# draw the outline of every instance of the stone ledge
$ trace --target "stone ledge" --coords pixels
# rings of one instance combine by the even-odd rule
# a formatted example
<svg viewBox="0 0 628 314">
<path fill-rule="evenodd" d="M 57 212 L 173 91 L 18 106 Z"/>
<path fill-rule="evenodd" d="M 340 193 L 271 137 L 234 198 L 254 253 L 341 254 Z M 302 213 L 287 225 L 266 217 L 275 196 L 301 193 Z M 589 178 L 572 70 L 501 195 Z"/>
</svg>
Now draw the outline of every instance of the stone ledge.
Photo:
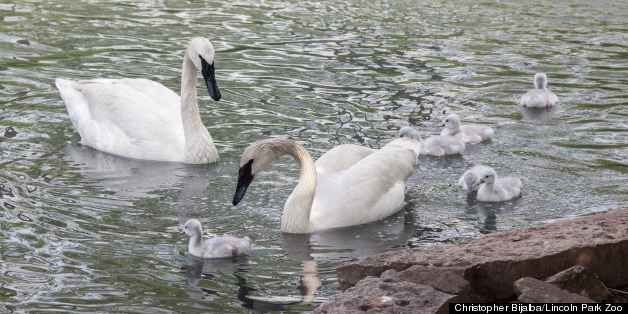
<svg viewBox="0 0 628 314">
<path fill-rule="evenodd" d="M 452 293 L 460 298 L 467 296 L 475 299 L 479 296 L 487 301 L 513 300 L 515 296 L 514 282 L 520 278 L 527 277 L 544 279 L 575 265 L 584 266 L 598 277 L 608 288 L 616 288 L 628 286 L 628 217 L 628 209 L 622 209 L 554 222 L 541 227 L 495 233 L 458 245 L 444 245 L 423 249 L 408 249 L 391 251 L 342 265 L 337 268 L 338 277 L 342 290 L 355 285 L 366 276 L 378 277 L 386 271 L 390 271 L 383 278 L 370 280 L 405 281 L 420 285 L 429 285 L 442 293 Z"/>
</svg>

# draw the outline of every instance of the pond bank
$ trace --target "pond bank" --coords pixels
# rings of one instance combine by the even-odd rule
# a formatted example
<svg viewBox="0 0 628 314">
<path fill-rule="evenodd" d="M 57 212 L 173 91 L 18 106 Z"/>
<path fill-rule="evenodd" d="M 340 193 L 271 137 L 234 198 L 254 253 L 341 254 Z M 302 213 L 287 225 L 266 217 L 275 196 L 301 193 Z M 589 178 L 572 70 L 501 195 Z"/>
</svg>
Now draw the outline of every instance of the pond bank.
<svg viewBox="0 0 628 314">
<path fill-rule="evenodd" d="M 628 287 L 628 208 L 557 221 L 539 227 L 495 233 L 458 245 L 439 245 L 426 249 L 406 249 L 387 252 L 342 265 L 337 268 L 338 279 L 343 291 L 316 309 L 315 313 L 347 313 L 373 310 L 385 313 L 446 313 L 448 302 L 481 302 L 535 301 L 556 302 L 562 300 L 593 300 L 610 302 L 627 301 L 620 288 Z M 529 291 L 543 291 L 542 295 L 530 295 Z"/>
</svg>

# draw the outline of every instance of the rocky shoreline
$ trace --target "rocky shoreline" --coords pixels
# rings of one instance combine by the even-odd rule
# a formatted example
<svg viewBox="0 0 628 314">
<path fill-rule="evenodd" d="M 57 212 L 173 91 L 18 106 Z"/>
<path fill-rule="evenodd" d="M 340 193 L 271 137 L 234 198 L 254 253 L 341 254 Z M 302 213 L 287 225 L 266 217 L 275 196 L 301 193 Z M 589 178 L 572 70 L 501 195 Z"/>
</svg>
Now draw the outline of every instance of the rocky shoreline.
<svg viewBox="0 0 628 314">
<path fill-rule="evenodd" d="M 337 272 L 342 292 L 317 308 L 314 313 L 447 313 L 448 302 L 510 302 L 514 301 L 530 303 L 545 302 L 628 302 L 628 295 L 625 291 L 628 286 L 628 208 L 550 223 L 541 227 L 490 234 L 460 245 L 443 245 L 422 249 L 402 249 L 368 257 L 339 266 Z"/>
</svg>

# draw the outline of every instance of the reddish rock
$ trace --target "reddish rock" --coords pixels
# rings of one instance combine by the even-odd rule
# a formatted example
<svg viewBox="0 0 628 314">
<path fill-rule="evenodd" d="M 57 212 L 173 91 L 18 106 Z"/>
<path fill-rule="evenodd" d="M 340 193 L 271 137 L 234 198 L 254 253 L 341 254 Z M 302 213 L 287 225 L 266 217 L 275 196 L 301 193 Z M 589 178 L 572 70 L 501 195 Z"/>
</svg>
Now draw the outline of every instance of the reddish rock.
<svg viewBox="0 0 628 314">
<path fill-rule="evenodd" d="M 598 302 L 601 302 L 609 298 L 611 293 L 597 275 L 583 266 L 577 265 L 560 272 L 548 278 L 546 282 L 553 284 L 562 289 L 585 296 Z"/>
<path fill-rule="evenodd" d="M 531 277 L 527 277 L 517 280 L 514 284 L 515 290 L 518 295 L 518 301 L 525 303 L 594 303 L 594 301 L 584 296 L 561 289 L 554 285 Z"/>
<path fill-rule="evenodd" d="M 356 286 L 352 287 L 337 295 L 328 302 L 315 309 L 314 313 L 324 314 L 377 313 L 413 313 L 447 313 L 448 303 L 456 296 L 441 292 L 429 286 L 402 281 L 400 282 L 385 282 L 378 278 L 372 277 L 367 277 L 359 282 Z"/>
<path fill-rule="evenodd" d="M 514 297 L 513 282 L 523 277 L 546 278 L 574 265 L 584 265 L 597 275 L 609 287 L 620 287 L 628 285 L 628 216 L 628 210 L 624 209 L 556 222 L 540 227 L 491 234 L 461 245 L 445 245 L 416 250 L 397 250 L 365 258 L 357 262 L 346 264 L 338 267 L 337 271 L 341 288 L 351 287 L 367 276 L 378 276 L 385 271 L 391 269 L 400 272 L 414 266 L 418 266 L 427 269 L 461 269 L 465 280 L 470 284 L 473 293 L 491 297 L 498 301 Z"/>
</svg>

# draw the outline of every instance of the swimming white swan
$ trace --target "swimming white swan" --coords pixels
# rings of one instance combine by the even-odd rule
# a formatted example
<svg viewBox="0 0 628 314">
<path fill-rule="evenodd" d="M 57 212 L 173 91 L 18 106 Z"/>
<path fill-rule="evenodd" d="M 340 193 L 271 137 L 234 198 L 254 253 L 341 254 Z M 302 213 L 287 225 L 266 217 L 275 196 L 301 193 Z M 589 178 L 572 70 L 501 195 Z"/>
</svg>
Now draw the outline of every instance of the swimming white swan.
<svg viewBox="0 0 628 314">
<path fill-rule="evenodd" d="M 458 185 L 462 187 L 465 191 L 469 193 L 477 191 L 481 178 L 484 174 L 489 172 L 491 168 L 487 166 L 481 165 L 476 165 L 464 172 L 464 174 L 459 178 Z"/>
<path fill-rule="evenodd" d="M 249 237 L 239 238 L 227 235 L 223 236 L 204 239 L 201 224 L 197 219 L 189 219 L 184 225 L 183 229 L 186 235 L 190 237 L 188 244 L 188 251 L 191 255 L 202 258 L 223 258 L 244 255 L 248 255 L 251 250 L 251 241 Z"/>
<path fill-rule="evenodd" d="M 200 164 L 213 162 L 218 159 L 218 153 L 212 139 L 199 114 L 196 86 L 198 69 L 202 72 L 210 96 L 217 101 L 222 98 L 215 79 L 214 60 L 214 49 L 210 41 L 204 38 L 193 38 L 184 54 L 181 83 L 181 97 L 160 83 L 145 79 L 100 79 L 73 81 L 57 78 L 55 83 L 65 104 L 72 123 L 80 135 L 82 144 L 112 154 L 137 159 L 191 163 Z"/>
<path fill-rule="evenodd" d="M 395 139 L 380 149 L 360 148 L 356 145 L 340 145 L 323 155 L 315 163 L 309 153 L 299 144 L 293 140 L 282 138 L 274 138 L 257 141 L 244 150 L 241 159 L 237 185 L 232 204 L 237 205 L 243 198 L 249 185 L 257 174 L 270 168 L 272 161 L 286 154 L 296 159 L 300 166 L 299 181 L 285 203 L 281 220 L 281 231 L 287 233 L 309 233 L 322 230 L 363 224 L 379 220 L 398 212 L 404 204 L 406 181 L 415 171 L 419 148 L 418 133 L 410 128 L 404 128 L 400 134 L 404 137 Z"/>
<path fill-rule="evenodd" d="M 460 117 L 456 114 L 451 114 L 446 117 L 444 126 L 445 126 L 441 133 L 442 136 L 457 136 L 462 138 L 465 143 L 476 144 L 490 139 L 494 134 L 494 130 L 490 127 L 483 126 L 477 125 L 461 125 Z"/>
<path fill-rule="evenodd" d="M 450 155 L 462 154 L 465 150 L 466 146 L 462 138 L 458 136 L 444 135 L 434 135 L 429 137 L 421 142 L 420 154 L 441 157 L 441 156 Z"/>
<path fill-rule="evenodd" d="M 483 202 L 500 202 L 510 200 L 521 195 L 522 182 L 519 178 L 513 177 L 506 177 L 500 178 L 492 168 L 488 167 L 488 169 L 482 172 L 480 181 L 478 182 L 479 186 L 477 193 L 476 200 Z"/>
<path fill-rule="evenodd" d="M 530 90 L 523 95 L 520 100 L 520 105 L 524 107 L 541 108 L 546 108 L 551 107 L 558 103 L 558 97 L 552 92 L 548 88 L 548 81 L 547 77 L 545 73 L 536 73 L 534 77 L 534 84 L 535 88 Z"/>
</svg>

